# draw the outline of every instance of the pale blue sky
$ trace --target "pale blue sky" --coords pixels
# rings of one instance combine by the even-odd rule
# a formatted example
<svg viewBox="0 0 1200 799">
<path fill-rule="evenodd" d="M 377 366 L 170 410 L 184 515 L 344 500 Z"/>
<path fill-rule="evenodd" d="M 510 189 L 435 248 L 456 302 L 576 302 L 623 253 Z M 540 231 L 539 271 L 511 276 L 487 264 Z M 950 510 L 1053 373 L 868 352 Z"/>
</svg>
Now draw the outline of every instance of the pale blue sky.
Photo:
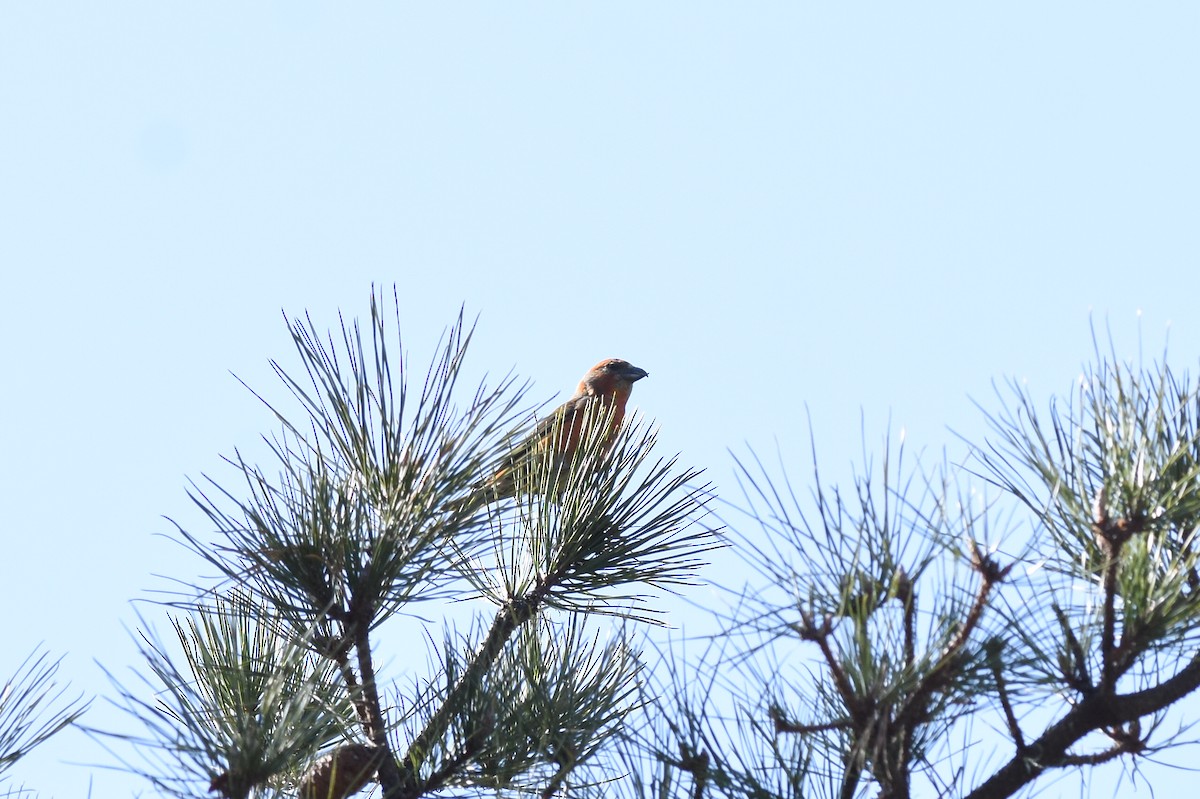
<svg viewBox="0 0 1200 799">
<path fill-rule="evenodd" d="M 198 525 L 184 492 L 186 477 L 220 470 L 218 457 L 270 430 L 272 420 L 228 372 L 273 392 L 267 358 L 291 358 L 281 312 L 365 316 L 371 283 L 399 286 L 407 346 L 419 363 L 460 306 L 482 316 L 470 363 L 477 373 L 515 371 L 534 380 L 538 399 L 565 392 L 600 357 L 621 356 L 650 371 L 633 402 L 662 425 L 662 446 L 731 486 L 730 448 L 780 446 L 802 476 L 808 458 L 805 405 L 810 409 L 822 459 L 838 468 L 859 456 L 859 411 L 877 440 L 889 416 L 918 449 L 962 451 L 947 426 L 977 437 L 984 427 L 970 396 L 992 405 L 990 381 L 1018 375 L 1045 394 L 1067 390 L 1091 353 L 1089 318 L 1111 325 L 1122 357 L 1159 353 L 1169 332 L 1172 363 L 1191 369 L 1200 354 L 1200 49 L 1200 6 L 1190 3 L 825 4 L 789 3 L 422 4 L 11 2 L 0 5 L 0 319 L 7 370 L 0 402 L 0 485 L 6 553 L 0 596 L 6 609 L 2 674 L 40 641 L 68 657 L 63 673 L 88 693 L 106 689 L 92 658 L 119 672 L 131 664 L 129 600 L 158 585 L 152 574 L 192 577 L 200 565 L 159 536 L 171 530 L 163 515 Z M 49 744 L 14 775 L 50 797 L 129 795 L 132 779 L 55 763 L 103 757 L 74 734 Z M 1150 766 L 1161 797 L 1179 776 Z M 1116 773 L 1102 772 L 1094 795 L 1110 795 Z M 99 706 L 88 720 L 101 725 L 111 712 Z"/>
</svg>

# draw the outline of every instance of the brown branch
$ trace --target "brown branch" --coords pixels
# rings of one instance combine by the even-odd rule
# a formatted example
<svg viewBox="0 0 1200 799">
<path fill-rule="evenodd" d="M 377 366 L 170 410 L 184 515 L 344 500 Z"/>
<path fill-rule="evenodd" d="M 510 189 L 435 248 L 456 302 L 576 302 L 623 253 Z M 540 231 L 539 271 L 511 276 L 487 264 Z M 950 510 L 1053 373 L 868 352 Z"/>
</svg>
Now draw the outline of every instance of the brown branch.
<svg viewBox="0 0 1200 799">
<path fill-rule="evenodd" d="M 880 797 L 889 796 L 898 799 L 907 799 L 909 792 L 911 750 L 914 724 L 907 724 L 900 722 L 898 726 L 898 739 L 894 759 L 899 773 L 886 775 L 888 780 L 880 783 L 886 787 Z M 905 665 L 910 671 L 915 669 L 916 659 L 915 609 L 916 603 L 914 586 L 901 569 L 900 578 L 899 595 L 904 604 L 904 651 Z"/>
<path fill-rule="evenodd" d="M 990 663 L 996 683 L 998 694 L 1010 733 L 1018 753 L 1023 752 L 1026 748 L 1022 732 L 1008 696 L 1006 685 L 1003 677 L 1002 664 L 997 653 L 990 658 Z"/>
<path fill-rule="evenodd" d="M 800 724 L 786 720 L 779 708 L 773 707 L 768 710 L 768 714 L 773 722 L 775 733 L 806 734 L 849 728 L 850 722 L 846 720 L 816 724 Z"/>
<path fill-rule="evenodd" d="M 938 660 L 917 686 L 896 716 L 896 722 L 909 732 L 917 724 L 923 721 L 931 698 L 935 692 L 943 688 L 952 675 L 952 670 L 962 664 L 962 651 L 976 628 L 987 606 L 987 602 L 994 585 L 1004 579 L 1013 566 L 1001 567 L 991 558 L 980 552 L 975 542 L 971 539 L 970 544 L 972 566 L 980 576 L 981 582 L 973 604 L 958 631 L 944 649 Z"/>
<path fill-rule="evenodd" d="M 473 742 L 468 740 L 468 745 L 447 760 L 422 783 L 421 788 L 423 792 L 432 792 L 444 787 L 451 777 L 458 773 L 463 767 L 477 756 L 482 746 L 482 741 L 477 740 Z"/>
<path fill-rule="evenodd" d="M 895 578 L 897 598 L 902 602 L 903 608 L 904 630 L 904 649 L 905 665 L 910 669 L 915 666 L 915 609 L 916 603 L 913 583 L 908 577 L 902 566 L 898 571 Z"/>
<path fill-rule="evenodd" d="M 1068 685 L 1086 696 L 1092 694 L 1095 689 L 1088 671 L 1088 665 L 1083 649 L 1070 624 L 1063 609 L 1056 603 L 1052 603 L 1052 607 L 1066 640 L 1067 653 L 1073 659 L 1075 673 L 1064 673 L 1063 676 Z"/>
<path fill-rule="evenodd" d="M 585 553 L 579 550 L 544 576 L 528 594 L 510 599 L 498 612 L 484 641 L 464 671 L 433 715 L 413 741 L 403 759 L 406 768 L 403 790 L 391 795 L 385 790 L 384 799 L 395 797 L 417 797 L 431 787 L 422 783 L 418 773 L 434 742 L 445 736 L 453 717 L 462 707 L 465 699 L 481 682 L 515 631 L 536 615 L 554 587 L 568 577 L 578 561 Z"/>
<path fill-rule="evenodd" d="M 1066 767 L 1099 765 L 1111 761 L 1124 754 L 1135 754 L 1144 751 L 1147 747 L 1146 741 L 1142 739 L 1140 722 L 1136 720 L 1128 723 L 1128 728 L 1120 727 L 1104 731 L 1114 742 L 1113 746 L 1100 752 L 1084 755 L 1066 755 L 1062 765 Z"/>
<path fill-rule="evenodd" d="M 1196 655 L 1180 672 L 1159 685 L 1133 693 L 1110 698 L 1116 718 L 1114 723 L 1125 723 L 1162 710 L 1200 687 L 1200 655 Z"/>
<path fill-rule="evenodd" d="M 697 755 L 696 761 L 690 771 L 692 775 L 694 787 L 693 792 L 692 799 L 703 799 L 707 783 L 707 779 L 709 760 L 709 754 L 705 751 Z"/>
<path fill-rule="evenodd" d="M 1133 536 L 1144 531 L 1146 519 L 1144 515 L 1137 514 L 1127 518 L 1110 519 L 1102 507 L 1096 515 L 1092 530 L 1105 559 L 1102 577 L 1104 600 L 1101 639 L 1101 651 L 1102 665 L 1100 691 L 1109 694 L 1115 691 L 1116 683 L 1119 676 L 1116 665 L 1116 613 L 1115 604 L 1120 556 L 1126 542 Z"/>
<path fill-rule="evenodd" d="M 1104 751 L 1085 755 L 1065 755 L 1060 766 L 1065 767 L 1080 767 L 1100 765 L 1111 761 L 1131 751 L 1121 744 L 1115 744 Z"/>
<path fill-rule="evenodd" d="M 559 767 L 558 771 L 552 776 L 540 795 L 541 799 L 551 799 L 559 790 L 565 782 L 570 773 L 576 765 L 576 759 L 573 752 L 563 752 L 558 755 Z"/>
<path fill-rule="evenodd" d="M 1117 590 L 1117 574 L 1120 564 L 1119 554 L 1120 546 L 1113 544 L 1106 548 L 1105 563 L 1102 581 L 1104 595 L 1101 640 L 1101 682 L 1099 687 L 1102 693 L 1111 694 L 1115 689 L 1114 665 L 1113 661 L 1115 645 L 1115 601 Z"/>
<path fill-rule="evenodd" d="M 369 631 L 370 609 L 361 609 L 350 622 L 361 680 L 360 691 L 362 702 L 354 702 L 365 731 L 379 756 L 378 776 L 385 796 L 393 796 L 402 787 L 403 779 L 387 739 L 387 728 L 379 695 L 373 663 Z"/>
<path fill-rule="evenodd" d="M 1197 655 L 1174 676 L 1154 687 L 1130 694 L 1116 696 L 1092 695 L 1077 704 L 1022 752 L 1017 752 L 1012 759 L 968 795 L 966 799 L 1000 799 L 1011 796 L 1048 769 L 1067 765 L 1068 749 L 1089 733 L 1108 727 L 1114 728 L 1165 709 L 1200 687 L 1200 655 Z"/>
<path fill-rule="evenodd" d="M 511 600 L 499 610 L 482 645 L 432 717 L 413 741 L 404 757 L 407 771 L 404 790 L 394 796 L 420 796 L 426 786 L 420 784 L 417 772 L 432 747 L 432 743 L 445 735 L 454 714 L 460 710 L 465 698 L 479 683 L 500 654 L 504 646 L 515 631 L 533 616 L 549 591 L 549 583 L 543 583 L 527 596 Z M 385 790 L 385 799 L 392 796 Z"/>
<path fill-rule="evenodd" d="M 857 789 L 858 784 L 861 779 L 861 771 L 863 770 L 865 757 L 860 753 L 855 753 L 855 756 L 847 761 L 846 768 L 842 783 L 839 799 L 853 799 Z"/>
<path fill-rule="evenodd" d="M 665 764 L 686 772 L 692 776 L 694 786 L 692 795 L 692 799 L 702 799 L 707 785 L 710 757 L 707 751 L 701 751 L 696 754 L 688 755 L 689 748 L 681 742 L 680 747 L 681 759 L 668 758 L 660 756 L 660 760 Z"/>
<path fill-rule="evenodd" d="M 864 723 L 866 716 L 865 708 L 830 645 L 829 638 L 832 631 L 832 620 L 826 616 L 819 628 L 816 626 L 811 615 L 802 610 L 801 615 L 803 623 L 798 630 L 803 640 L 811 641 L 817 644 L 826 662 L 835 685 L 856 726 L 860 726 Z"/>
<path fill-rule="evenodd" d="M 363 727 L 364 731 L 369 730 L 373 722 L 373 714 L 365 697 L 349 659 L 349 650 L 343 647 L 333 650 L 330 655 L 338 665 L 360 723 Z"/>
</svg>

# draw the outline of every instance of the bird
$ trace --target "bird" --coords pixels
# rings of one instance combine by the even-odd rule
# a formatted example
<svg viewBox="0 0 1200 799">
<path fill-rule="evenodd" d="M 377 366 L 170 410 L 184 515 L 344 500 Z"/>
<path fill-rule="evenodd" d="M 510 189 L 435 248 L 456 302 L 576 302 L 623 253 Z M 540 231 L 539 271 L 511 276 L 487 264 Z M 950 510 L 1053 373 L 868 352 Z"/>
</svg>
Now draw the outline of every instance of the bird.
<svg viewBox="0 0 1200 799">
<path fill-rule="evenodd" d="M 529 475 L 537 474 L 547 457 L 553 458 L 555 469 L 571 463 L 581 442 L 585 442 L 585 424 L 607 423 L 607 431 L 597 431 L 601 452 L 611 446 L 624 418 L 626 405 L 634 383 L 648 376 L 648 372 L 622 359 L 610 358 L 599 362 L 584 375 L 572 396 L 539 423 L 501 459 L 495 471 L 479 485 L 467 499 L 465 507 L 473 510 L 486 503 L 515 496 L 530 490 Z"/>
</svg>

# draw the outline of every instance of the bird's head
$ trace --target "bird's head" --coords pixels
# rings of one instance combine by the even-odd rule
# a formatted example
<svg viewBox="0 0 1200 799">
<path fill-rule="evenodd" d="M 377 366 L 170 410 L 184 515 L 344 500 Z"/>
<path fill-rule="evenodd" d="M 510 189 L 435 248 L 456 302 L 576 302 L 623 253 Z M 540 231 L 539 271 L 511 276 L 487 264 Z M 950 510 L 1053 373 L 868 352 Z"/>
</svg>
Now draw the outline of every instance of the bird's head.
<svg viewBox="0 0 1200 799">
<path fill-rule="evenodd" d="M 611 358 L 597 363 L 582 379 L 579 388 L 580 393 L 595 395 L 609 395 L 618 392 L 627 396 L 634 382 L 648 376 L 648 372 L 621 359 Z"/>
</svg>

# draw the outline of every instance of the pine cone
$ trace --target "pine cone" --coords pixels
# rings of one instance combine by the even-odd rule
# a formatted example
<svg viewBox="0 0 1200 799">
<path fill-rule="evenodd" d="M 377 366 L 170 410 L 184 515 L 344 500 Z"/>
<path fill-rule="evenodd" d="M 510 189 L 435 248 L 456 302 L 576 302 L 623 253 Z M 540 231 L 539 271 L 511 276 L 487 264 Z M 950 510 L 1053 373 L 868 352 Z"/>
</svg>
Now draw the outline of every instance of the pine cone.
<svg viewBox="0 0 1200 799">
<path fill-rule="evenodd" d="M 370 781 L 378 766 L 376 747 L 361 744 L 349 744 L 338 748 L 320 758 L 309 768 L 300 782 L 298 794 L 299 799 L 345 799 L 361 790 Z"/>
</svg>

